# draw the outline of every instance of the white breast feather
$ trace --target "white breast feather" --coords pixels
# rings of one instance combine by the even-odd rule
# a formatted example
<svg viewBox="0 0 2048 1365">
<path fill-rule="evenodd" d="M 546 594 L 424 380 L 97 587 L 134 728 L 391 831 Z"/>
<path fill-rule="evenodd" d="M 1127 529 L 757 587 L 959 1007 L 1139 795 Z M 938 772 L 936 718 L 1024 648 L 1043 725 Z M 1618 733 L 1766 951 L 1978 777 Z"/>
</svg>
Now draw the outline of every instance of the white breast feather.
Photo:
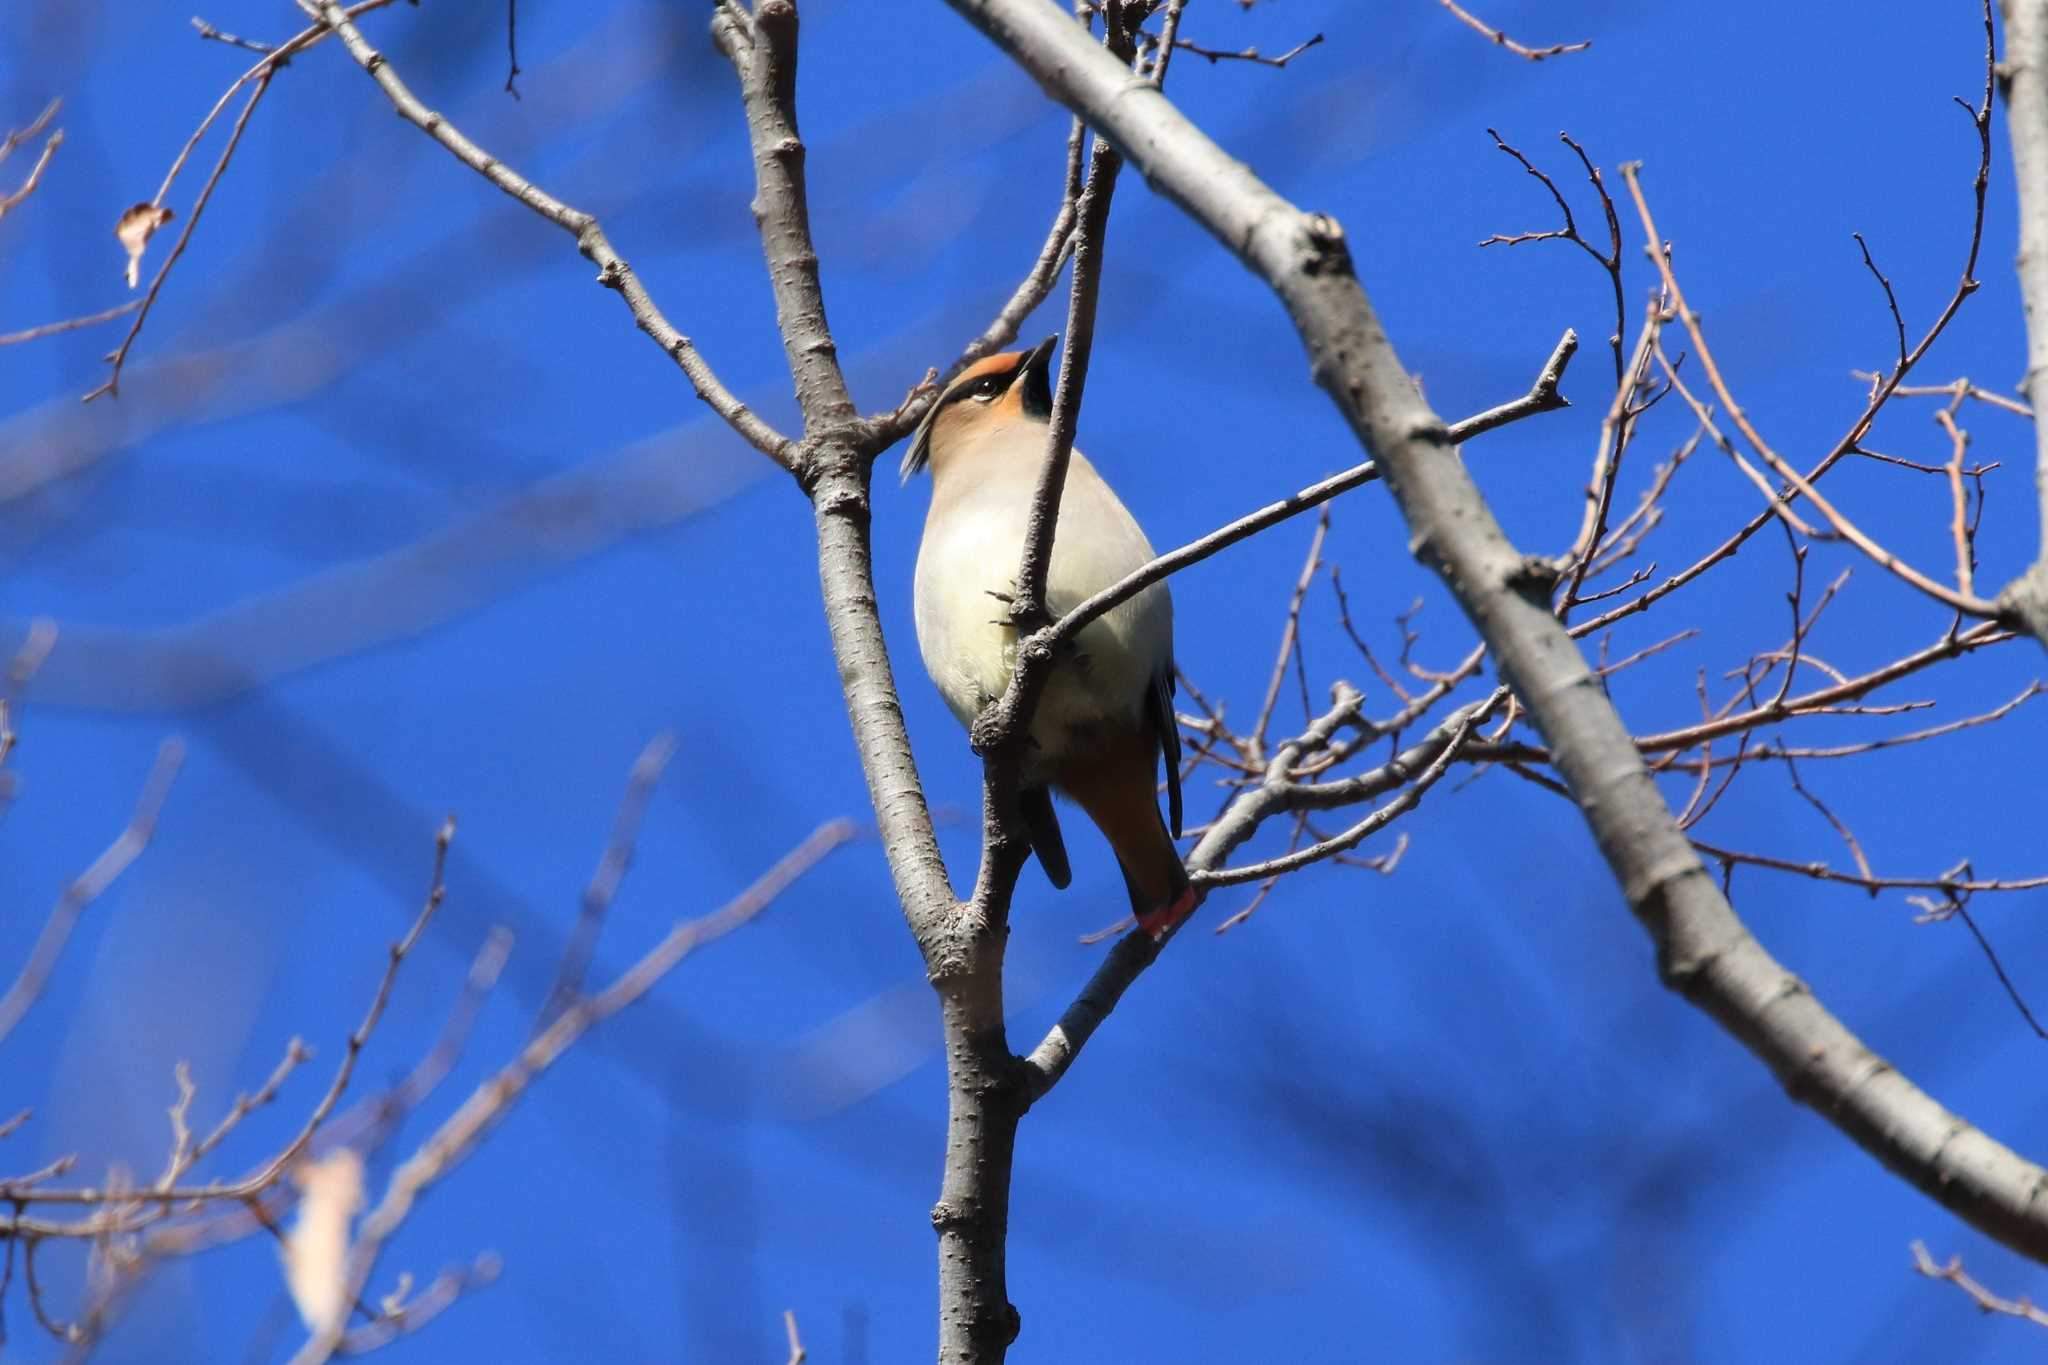
<svg viewBox="0 0 2048 1365">
<path fill-rule="evenodd" d="M 1008 477 L 984 478 L 962 497 L 938 493 L 921 544 L 915 578 L 915 619 L 923 661 L 949 707 L 965 726 L 1006 687 L 1014 663 L 1015 633 L 1000 621 L 1008 607 L 991 592 L 1010 593 L 1022 551 L 1023 529 L 1038 461 L 992 457 L 990 461 Z M 1172 656 L 1171 603 L 1164 584 L 1155 584 L 1083 629 L 1072 647 L 1085 665 L 1064 659 L 1049 681 L 1031 727 L 1040 759 L 1057 759 L 1076 728 L 1103 721 L 1134 722 L 1143 714 L 1147 693 Z M 1079 450 L 1074 451 L 1064 490 L 1047 587 L 1049 609 L 1058 616 L 1155 557 L 1136 521 Z M 1040 427 L 1029 436 L 1035 445 L 1043 439 Z"/>
</svg>

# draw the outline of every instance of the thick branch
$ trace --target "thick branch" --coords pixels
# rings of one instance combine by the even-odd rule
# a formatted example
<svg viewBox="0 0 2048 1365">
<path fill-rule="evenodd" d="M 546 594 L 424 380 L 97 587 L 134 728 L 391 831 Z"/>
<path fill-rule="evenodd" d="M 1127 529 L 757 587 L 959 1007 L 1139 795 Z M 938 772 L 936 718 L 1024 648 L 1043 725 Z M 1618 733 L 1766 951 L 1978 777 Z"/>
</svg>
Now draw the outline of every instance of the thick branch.
<svg viewBox="0 0 2048 1365">
<path fill-rule="evenodd" d="M 813 495 L 822 600 L 842 687 L 883 847 L 910 928 L 934 976 L 943 974 L 933 955 L 946 935 L 955 904 L 910 745 L 879 616 L 873 580 L 868 460 L 858 452 L 847 450 L 822 473 Z"/>
<path fill-rule="evenodd" d="M 1515 551 L 1451 449 L 1448 429 L 1416 393 L 1356 279 L 1342 229 L 1326 215 L 1301 213 L 1224 153 L 1160 94 L 1134 84 L 1127 73 L 1036 0 L 949 0 L 1046 88 L 1116 144 L 1151 183 L 1242 259 L 1280 295 L 1305 343 L 1314 374 L 1383 471 L 1423 559 L 1445 579 L 1540 730 L 1630 905 L 1658 948 L 1663 979 L 1715 1018 L 1775 1070 L 1790 1091 L 1895 1170 L 1982 1230 L 2037 1258 L 2048 1257 L 2048 1212 L 2036 1207 L 2048 1174 L 1938 1105 L 1854 1037 L 1749 934 L 1687 843 L 1593 671 L 1549 608 L 1553 576 Z"/>
<path fill-rule="evenodd" d="M 2027 333 L 2027 365 L 2022 388 L 2037 413 L 2048 398 L 2048 265 L 2048 0 L 2003 0 L 2006 27 L 2005 86 L 2018 201 L 2020 245 L 2017 262 Z M 2009 606 L 2037 639 L 2048 646 L 2048 423 L 2035 422 L 2035 432 L 2041 546 L 2036 562 L 2001 593 L 2001 605 Z"/>
<path fill-rule="evenodd" d="M 977 720 L 972 736 L 983 759 L 983 855 L 973 898 L 953 924 L 946 950 L 952 975 L 934 977 L 941 995 L 949 1087 L 948 1135 L 941 1197 L 931 1213 L 939 1239 L 939 1360 L 945 1365 L 1001 1360 L 1021 1323 L 1007 1293 L 1006 1264 L 1009 1197 L 1017 1127 L 1028 1101 L 1004 1024 L 1002 972 L 1008 909 L 1028 847 L 1016 809 L 1019 770 L 1033 713 L 1051 668 L 1054 652 L 1041 641 L 1026 641 L 1006 694 Z M 1008 617 L 1020 633 L 1039 630 L 1050 621 L 1044 594 L 1091 353 L 1109 209 L 1122 159 L 1106 140 L 1095 139 L 1086 182 L 1076 203 L 1070 245 L 1073 260 L 1063 361 L 1055 388 L 1046 443 L 1029 509 Z M 1133 43 L 1116 6 L 1104 11 L 1106 45 L 1120 63 L 1130 63 Z"/>
<path fill-rule="evenodd" d="M 760 0 L 751 16 L 734 4 L 719 4 L 712 19 L 712 35 L 739 75 L 758 185 L 752 207 L 768 268 L 780 331 L 806 430 L 855 419 L 856 413 L 842 373 L 827 321 L 809 220 L 805 171 L 806 150 L 798 133 L 795 108 L 796 94 L 798 15 L 793 0 Z"/>
</svg>

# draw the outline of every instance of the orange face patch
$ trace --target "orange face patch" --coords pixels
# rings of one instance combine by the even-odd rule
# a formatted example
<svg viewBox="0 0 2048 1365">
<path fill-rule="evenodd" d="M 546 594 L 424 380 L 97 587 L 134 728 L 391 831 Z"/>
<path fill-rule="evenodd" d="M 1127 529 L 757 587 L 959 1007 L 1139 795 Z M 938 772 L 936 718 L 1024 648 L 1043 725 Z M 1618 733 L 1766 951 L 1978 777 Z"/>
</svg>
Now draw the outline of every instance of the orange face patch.
<svg viewBox="0 0 2048 1365">
<path fill-rule="evenodd" d="M 1006 422 L 1023 417 L 1022 389 L 1015 383 L 1017 371 L 1028 355 L 1023 352 L 1009 352 L 985 358 L 966 369 L 947 389 L 920 425 L 902 465 L 905 480 L 929 463 L 933 440 L 949 444 L 964 432 L 989 422 Z"/>
</svg>

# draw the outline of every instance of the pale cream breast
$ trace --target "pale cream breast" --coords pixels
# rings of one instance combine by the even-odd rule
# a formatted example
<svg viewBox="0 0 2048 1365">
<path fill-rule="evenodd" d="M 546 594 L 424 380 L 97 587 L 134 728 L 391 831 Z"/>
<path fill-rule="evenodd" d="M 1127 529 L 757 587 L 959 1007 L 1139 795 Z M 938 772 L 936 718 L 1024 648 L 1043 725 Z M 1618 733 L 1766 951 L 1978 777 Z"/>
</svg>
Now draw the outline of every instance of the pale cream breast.
<svg viewBox="0 0 2048 1365">
<path fill-rule="evenodd" d="M 1017 433 L 1029 450 L 978 452 L 988 461 L 970 477 L 937 478 L 917 564 L 914 602 L 920 649 L 928 672 L 954 714 L 966 725 L 1006 687 L 1014 664 L 1015 632 L 1001 621 L 1008 606 L 994 594 L 1013 589 L 1043 434 L 1043 426 Z M 1156 584 L 1086 627 L 1055 670 L 1033 720 L 1034 766 L 1056 760 L 1094 726 L 1139 724 L 1153 679 L 1172 665 L 1171 603 L 1164 584 Z M 1061 614 L 1155 557 L 1140 527 L 1085 457 L 1075 450 L 1067 478 L 1048 576 L 1048 606 Z"/>
</svg>

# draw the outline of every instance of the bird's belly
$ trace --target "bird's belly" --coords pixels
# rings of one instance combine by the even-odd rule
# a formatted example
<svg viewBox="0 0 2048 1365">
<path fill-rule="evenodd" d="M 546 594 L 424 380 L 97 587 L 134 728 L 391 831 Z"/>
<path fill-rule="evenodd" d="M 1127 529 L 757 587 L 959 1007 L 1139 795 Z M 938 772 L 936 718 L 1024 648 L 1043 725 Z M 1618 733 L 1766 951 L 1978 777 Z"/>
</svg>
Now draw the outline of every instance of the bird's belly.
<svg viewBox="0 0 2048 1365">
<path fill-rule="evenodd" d="M 916 569 L 915 602 L 919 644 L 928 671 L 957 719 L 970 727 L 984 708 L 1004 694 L 1016 664 L 1017 634 L 1005 621 L 1017 563 L 1021 557 L 1023 525 L 1015 507 L 1023 491 L 991 486 L 982 499 L 955 505 L 938 527 L 929 518 Z M 1060 651 L 1033 716 L 1026 780 L 1049 779 L 1069 755 L 1142 723 L 1157 676 L 1172 665 L 1171 609 L 1164 584 L 1154 584 L 1091 623 Z M 1130 518 L 1096 480 L 1099 497 L 1077 497 L 1071 473 L 1047 578 L 1047 607 L 1056 618 L 1151 559 L 1151 548 Z"/>
<path fill-rule="evenodd" d="M 1034 711 L 1025 766 L 1027 780 L 1046 780 L 1069 755 L 1095 742 L 1103 733 L 1139 725 L 1156 662 L 1132 638 L 1124 620 L 1104 619 L 1089 624 L 1057 657 Z M 1005 605 L 990 598 L 976 619 L 963 610 L 944 614 L 952 629 L 932 629 L 941 611 L 920 612 L 920 641 L 929 671 L 955 716 L 967 726 L 1007 688 L 1016 663 L 1016 630 L 997 621 Z M 961 628 L 964 619 L 976 624 Z"/>
</svg>

